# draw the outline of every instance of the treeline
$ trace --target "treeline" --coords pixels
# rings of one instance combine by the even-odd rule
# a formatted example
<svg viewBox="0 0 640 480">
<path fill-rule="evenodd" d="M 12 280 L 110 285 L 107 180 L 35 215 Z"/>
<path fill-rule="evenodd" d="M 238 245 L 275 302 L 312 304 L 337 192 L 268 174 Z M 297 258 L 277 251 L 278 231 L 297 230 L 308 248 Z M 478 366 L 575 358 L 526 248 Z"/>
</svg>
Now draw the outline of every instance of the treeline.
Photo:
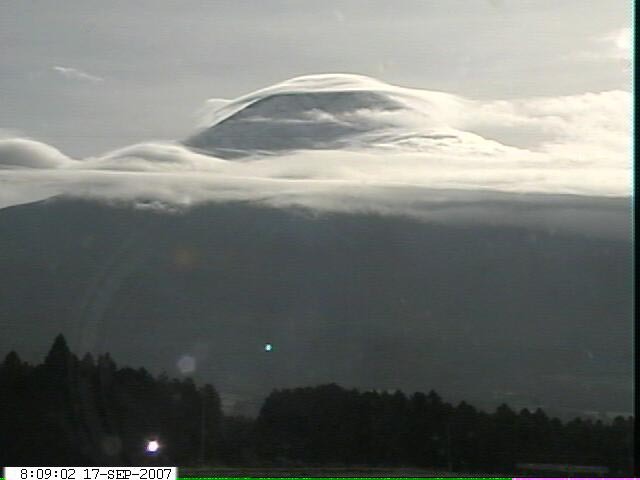
<svg viewBox="0 0 640 480">
<path fill-rule="evenodd" d="M 492 414 L 485 413 L 464 402 L 455 406 L 443 401 L 433 390 L 429 394 L 415 393 L 408 397 L 400 391 L 393 393 L 362 392 L 344 389 L 334 384 L 311 388 L 275 391 L 266 399 L 255 425 L 262 458 L 296 460 L 306 464 L 352 464 L 378 466 L 417 466 L 464 472 L 494 472 L 513 473 L 517 463 L 544 463 L 607 466 L 613 474 L 630 474 L 633 469 L 633 418 L 617 417 L 610 425 L 577 418 L 567 423 L 548 417 L 540 408 L 534 412 L 524 409 L 517 413 L 503 404 Z"/>
<path fill-rule="evenodd" d="M 199 388 L 190 380 L 170 380 L 164 375 L 155 378 L 143 369 L 118 368 L 107 353 L 95 359 L 89 354 L 80 359 L 70 352 L 62 335 L 57 337 L 43 364 L 31 367 L 11 351 L 0 367 L 0 465 L 139 465 L 148 463 L 185 466 L 199 464 L 237 466 L 340 465 L 419 467 L 468 472 L 513 472 L 517 463 L 552 463 L 608 466 L 612 475 L 630 475 L 633 470 L 633 418 L 616 417 L 611 425 L 577 418 L 567 423 L 547 416 L 542 410 L 515 412 L 504 404 L 492 413 L 482 412 L 464 402 L 454 406 L 442 400 L 435 392 L 406 394 L 348 390 L 334 384 L 274 392 L 265 400 L 257 420 L 222 415 L 218 394 L 210 384 Z M 145 443 L 156 438 L 162 446 L 157 456 L 145 455 Z"/>
<path fill-rule="evenodd" d="M 91 465 L 137 465 L 155 462 L 160 464 L 189 465 L 201 462 L 212 463 L 219 461 L 214 455 L 220 442 L 221 406 L 217 392 L 209 384 L 198 389 L 192 380 L 170 380 L 165 376 L 155 378 L 144 369 L 118 368 L 108 353 L 95 359 L 88 353 L 81 360 L 70 352 L 63 336 L 57 336 L 43 364 L 31 366 L 21 361 L 15 352 L 8 353 L 0 369 L 0 464 L 22 466 L 41 465 L 56 466 Z M 146 456 L 145 448 L 148 442 L 156 438 L 162 445 L 157 457 Z"/>
</svg>

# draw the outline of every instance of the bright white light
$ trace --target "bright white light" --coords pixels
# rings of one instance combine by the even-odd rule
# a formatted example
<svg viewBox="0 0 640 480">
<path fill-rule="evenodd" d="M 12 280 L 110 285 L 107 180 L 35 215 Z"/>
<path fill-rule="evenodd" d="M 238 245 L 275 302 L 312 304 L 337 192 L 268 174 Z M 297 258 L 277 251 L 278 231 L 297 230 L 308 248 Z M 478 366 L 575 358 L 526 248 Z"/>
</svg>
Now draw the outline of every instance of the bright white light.
<svg viewBox="0 0 640 480">
<path fill-rule="evenodd" d="M 147 452 L 151 453 L 155 453 L 157 452 L 159 448 L 159 444 L 157 441 L 153 440 L 148 442 L 146 448 Z"/>
<path fill-rule="evenodd" d="M 272 344 L 268 343 L 266 343 L 264 348 L 266 352 L 272 351 L 273 347 Z"/>
</svg>

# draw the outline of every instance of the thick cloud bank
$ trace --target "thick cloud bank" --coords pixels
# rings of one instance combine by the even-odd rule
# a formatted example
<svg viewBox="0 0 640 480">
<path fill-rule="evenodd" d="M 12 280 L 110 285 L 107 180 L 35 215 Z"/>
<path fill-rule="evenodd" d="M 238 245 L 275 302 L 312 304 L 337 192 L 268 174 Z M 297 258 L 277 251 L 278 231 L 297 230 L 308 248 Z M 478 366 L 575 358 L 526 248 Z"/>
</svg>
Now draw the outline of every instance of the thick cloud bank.
<svg viewBox="0 0 640 480">
<path fill-rule="evenodd" d="M 70 159 L 55 148 L 44 143 L 22 138 L 11 138 L 7 139 L 0 139 L 0 168 L 55 168 L 70 164 Z"/>
<path fill-rule="evenodd" d="M 538 215 L 522 208 L 557 202 L 572 211 L 594 212 L 594 198 L 610 198 L 604 210 L 609 211 L 613 204 L 625 205 L 630 192 L 630 94 L 621 90 L 560 97 L 480 102 L 445 93 L 396 87 L 364 76 L 335 74 L 299 77 L 230 101 L 208 100 L 204 113 L 208 125 L 182 142 L 152 142 L 130 146 L 99 156 L 78 160 L 69 159 L 53 147 L 31 140 L 11 138 L 0 141 L 0 207 L 57 194 L 64 194 L 180 206 L 209 201 L 251 200 L 282 206 L 299 205 L 320 210 L 369 211 L 425 217 L 443 216 L 443 205 L 452 204 L 451 216 L 521 222 L 523 218 Z M 485 206 L 508 202 L 520 213 L 476 215 Z M 586 216 L 567 214 L 567 218 L 581 218 Z"/>
</svg>

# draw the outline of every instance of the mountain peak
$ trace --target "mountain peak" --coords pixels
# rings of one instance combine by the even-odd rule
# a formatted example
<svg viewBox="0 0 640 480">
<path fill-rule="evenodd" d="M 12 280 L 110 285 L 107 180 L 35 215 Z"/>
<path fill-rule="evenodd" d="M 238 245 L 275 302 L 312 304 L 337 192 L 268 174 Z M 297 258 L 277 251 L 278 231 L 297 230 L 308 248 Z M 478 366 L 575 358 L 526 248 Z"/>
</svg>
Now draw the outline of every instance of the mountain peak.
<svg viewBox="0 0 640 480">
<path fill-rule="evenodd" d="M 419 132 L 422 139 L 438 130 L 440 141 L 446 125 L 442 114 L 455 97 L 443 93 L 417 90 L 394 86 L 367 76 L 351 74 L 315 74 L 296 77 L 249 94 L 224 105 L 215 112 L 211 125 L 185 141 L 186 145 L 199 151 L 224 158 L 242 157 L 254 154 L 270 154 L 289 150 L 365 148 L 388 143 L 394 139 L 401 138 L 405 141 Z"/>
</svg>

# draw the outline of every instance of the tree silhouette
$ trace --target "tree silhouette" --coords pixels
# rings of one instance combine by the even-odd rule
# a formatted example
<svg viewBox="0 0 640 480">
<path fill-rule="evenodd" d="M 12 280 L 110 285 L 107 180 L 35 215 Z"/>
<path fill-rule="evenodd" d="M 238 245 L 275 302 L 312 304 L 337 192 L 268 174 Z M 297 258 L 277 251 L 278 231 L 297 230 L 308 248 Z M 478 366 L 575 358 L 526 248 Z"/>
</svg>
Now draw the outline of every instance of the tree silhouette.
<svg viewBox="0 0 640 480">
<path fill-rule="evenodd" d="M 513 473 L 517 463 L 569 463 L 583 465 L 603 465 L 618 473 L 632 472 L 632 421 L 618 418 L 611 426 L 578 419 L 563 425 L 557 418 L 551 419 L 539 408 L 533 414 L 526 408 L 517 413 L 506 404 L 500 405 L 493 414 L 483 413 L 464 401 L 454 407 L 433 391 L 426 395 L 417 391 L 408 398 L 400 392 L 395 393 L 348 390 L 333 384 L 321 386 L 274 391 L 265 401 L 256 422 L 256 449 L 264 460 L 286 465 L 301 462 L 307 464 L 394 466 L 415 466 L 471 472 L 494 472 Z"/>
<path fill-rule="evenodd" d="M 195 464 L 200 420 L 198 405 L 205 404 L 208 412 L 207 429 L 213 435 L 220 430 L 221 414 L 219 397 L 214 388 L 208 385 L 199 390 L 190 379 L 169 382 L 162 378 L 156 379 L 144 369 L 118 368 L 108 353 L 99 356 L 96 362 L 91 354 L 85 354 L 81 361 L 70 351 L 64 337 L 58 334 L 42 365 L 31 367 L 23 363 L 15 352 L 9 353 L 0 367 L 0 388 L 3 394 L 0 398 L 0 463 L 23 465 L 103 465 L 142 464 L 146 462 L 144 450 L 145 441 L 152 436 L 162 439 L 165 447 L 162 455 L 155 459 L 156 464 Z M 209 463 L 213 461 L 215 440 L 213 436 L 207 439 L 205 458 Z"/>
<path fill-rule="evenodd" d="M 223 416 L 219 395 L 212 385 L 197 386 L 191 378 L 171 379 L 164 373 L 155 377 L 143 368 L 118 367 L 107 352 L 95 358 L 89 352 L 78 361 L 62 335 L 58 335 L 41 365 L 32 366 L 22 361 L 16 352 L 9 352 L 0 366 L 0 463 L 22 465 L 140 465 L 146 463 L 176 465 L 325 465 L 411 466 L 467 472 L 512 474 L 517 463 L 554 463 L 608 466 L 612 475 L 627 476 L 633 471 L 633 418 L 616 417 L 611 424 L 578 418 L 563 424 L 558 418 L 549 418 L 543 410 L 516 412 L 505 403 L 489 414 L 463 402 L 454 407 L 432 390 L 429 394 L 348 390 L 333 384 L 273 391 L 265 400 L 256 420 Z M 163 446 L 160 454 L 151 458 L 144 453 L 145 441 L 158 438 Z"/>
</svg>

